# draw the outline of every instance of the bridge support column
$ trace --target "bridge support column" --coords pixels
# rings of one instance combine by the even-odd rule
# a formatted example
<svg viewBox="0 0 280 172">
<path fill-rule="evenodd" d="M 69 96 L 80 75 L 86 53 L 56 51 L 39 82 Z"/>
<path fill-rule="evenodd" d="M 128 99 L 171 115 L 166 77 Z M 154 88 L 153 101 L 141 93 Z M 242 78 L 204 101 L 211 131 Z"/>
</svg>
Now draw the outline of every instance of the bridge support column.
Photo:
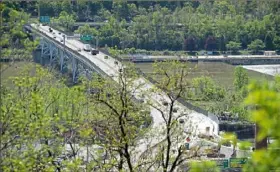
<svg viewBox="0 0 280 172">
<path fill-rule="evenodd" d="M 78 62 L 76 58 L 74 57 L 72 57 L 72 80 L 75 84 L 77 75 Z"/>
<path fill-rule="evenodd" d="M 91 80 L 92 76 L 92 71 L 88 69 L 86 69 L 86 78 L 89 80 Z"/>
<path fill-rule="evenodd" d="M 55 47 L 52 45 L 50 45 L 49 49 L 50 47 L 50 62 L 49 62 L 51 66 L 52 64 L 55 53 Z"/>
<path fill-rule="evenodd" d="M 60 63 L 60 67 L 61 73 L 63 71 L 64 63 L 64 52 L 61 50 L 59 50 L 59 55 Z"/>
<path fill-rule="evenodd" d="M 45 47 L 43 42 L 41 45 L 41 51 L 40 64 L 42 64 L 44 56 L 46 55 L 44 53 Z"/>
<path fill-rule="evenodd" d="M 49 43 L 42 38 L 41 38 L 39 47 L 41 48 L 41 52 L 40 63 L 43 64 L 44 60 L 43 62 L 43 58 L 47 58 L 45 57 L 49 58 L 50 54 L 50 48 L 51 50 L 50 46 L 51 47 Z"/>
</svg>

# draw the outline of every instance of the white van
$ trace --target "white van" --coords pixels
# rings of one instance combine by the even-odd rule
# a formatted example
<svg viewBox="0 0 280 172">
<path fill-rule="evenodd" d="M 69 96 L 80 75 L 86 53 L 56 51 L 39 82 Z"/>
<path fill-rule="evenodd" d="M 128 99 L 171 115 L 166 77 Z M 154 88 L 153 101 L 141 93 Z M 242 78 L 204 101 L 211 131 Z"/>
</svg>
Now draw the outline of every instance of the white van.
<svg viewBox="0 0 280 172">
<path fill-rule="evenodd" d="M 85 50 L 83 51 L 89 51 L 87 52 L 91 51 L 91 47 L 90 44 L 85 44 L 83 49 Z"/>
</svg>

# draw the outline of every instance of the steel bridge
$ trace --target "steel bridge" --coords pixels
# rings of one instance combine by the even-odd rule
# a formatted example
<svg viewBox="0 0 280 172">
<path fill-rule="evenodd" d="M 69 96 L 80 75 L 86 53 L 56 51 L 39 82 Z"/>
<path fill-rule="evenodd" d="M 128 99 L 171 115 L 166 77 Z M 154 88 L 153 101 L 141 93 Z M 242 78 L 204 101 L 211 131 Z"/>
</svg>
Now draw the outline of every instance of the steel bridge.
<svg viewBox="0 0 280 172">
<path fill-rule="evenodd" d="M 71 71 L 72 76 L 72 80 L 75 84 L 76 83 L 79 77 L 85 77 L 89 79 L 92 77 L 93 73 L 97 73 L 103 76 L 103 77 L 107 77 L 109 76 L 105 73 L 97 66 L 89 60 L 88 59 L 84 57 L 76 51 L 70 48 L 65 45 L 65 39 L 67 39 L 68 38 L 64 35 L 63 34 L 64 38 L 63 40 L 59 42 L 55 40 L 51 37 L 33 28 L 29 25 L 24 26 L 26 32 L 32 33 L 34 39 L 39 37 L 40 38 L 40 42 L 37 48 L 37 49 L 41 50 L 41 63 L 44 59 L 44 61 L 49 61 L 49 66 L 54 66 L 58 65 L 59 66 L 59 70 L 63 73 L 70 71 Z"/>
</svg>

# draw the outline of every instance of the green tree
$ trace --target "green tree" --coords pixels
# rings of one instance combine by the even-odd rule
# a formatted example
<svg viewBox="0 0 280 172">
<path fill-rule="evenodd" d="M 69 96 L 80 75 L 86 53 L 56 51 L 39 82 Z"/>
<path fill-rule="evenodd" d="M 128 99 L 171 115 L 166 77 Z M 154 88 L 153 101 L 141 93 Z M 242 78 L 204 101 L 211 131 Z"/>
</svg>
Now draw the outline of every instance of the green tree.
<svg viewBox="0 0 280 172">
<path fill-rule="evenodd" d="M 87 35 L 98 36 L 99 34 L 97 30 L 97 29 L 94 28 L 89 26 L 88 24 L 87 24 L 83 26 L 79 26 L 79 27 L 75 32 L 83 35 Z"/>
<path fill-rule="evenodd" d="M 274 48 L 275 46 L 276 50 L 278 50 L 279 52 L 280 48 L 280 36 L 275 36 L 273 40 Z"/>
<path fill-rule="evenodd" d="M 71 30 L 74 25 L 74 24 L 76 21 L 75 16 L 72 14 L 68 14 L 67 12 L 63 11 L 59 14 L 59 17 L 55 20 L 59 23 L 58 24 L 64 27 L 68 30 Z"/>
<path fill-rule="evenodd" d="M 153 78 L 156 82 L 155 87 L 148 91 L 148 94 L 150 94 L 148 104 L 154 108 L 159 112 L 161 116 L 163 121 L 163 127 L 156 128 L 156 132 L 154 138 L 159 137 L 159 141 L 154 148 L 152 147 L 150 148 L 152 153 L 146 155 L 147 158 L 151 158 L 155 160 L 156 164 L 157 168 L 163 171 L 167 171 L 171 172 L 176 170 L 180 165 L 186 163 L 186 160 L 196 156 L 197 152 L 192 152 L 186 153 L 184 146 L 181 141 L 185 139 L 186 135 L 181 134 L 182 132 L 182 127 L 179 126 L 178 119 L 183 116 L 178 114 L 179 110 L 177 106 L 178 101 L 182 96 L 185 89 L 189 88 L 189 82 L 185 79 L 188 74 L 188 69 L 186 64 L 181 63 L 178 61 L 166 61 L 162 62 L 158 62 L 153 64 L 153 68 L 156 75 L 153 76 Z M 159 102 L 154 102 L 153 96 L 155 91 L 159 92 L 163 91 L 162 96 L 167 97 Z M 188 113 L 182 110 L 181 113 L 185 114 Z M 191 130 L 193 128 L 188 128 Z"/>
<path fill-rule="evenodd" d="M 259 50 L 263 50 L 265 46 L 262 40 L 258 39 L 257 39 L 253 41 L 248 45 L 248 48 L 254 52 L 258 52 Z"/>
<path fill-rule="evenodd" d="M 46 70 L 41 68 L 38 66 L 35 68 L 36 72 L 34 76 L 34 66 L 30 68 L 31 67 L 19 77 L 12 79 L 13 83 L 12 87 L 5 90 L 5 92 L 1 89 L 1 96 L 4 100 L 1 105 L 1 115 L 0 119 L 1 127 L 1 142 L 0 146 L 1 154 L 1 158 L 0 167 L 1 171 L 47 171 L 62 170 L 62 165 L 58 160 L 62 155 L 66 144 L 71 144 L 65 135 L 73 126 L 81 124 L 78 119 L 84 119 L 79 116 L 81 111 L 79 111 L 83 103 L 81 94 L 77 97 L 75 96 L 74 92 L 70 93 L 68 88 L 64 87 L 59 83 L 54 81 L 54 79 Z M 75 97 L 74 102 L 79 108 L 73 108 L 73 104 L 67 103 L 72 101 L 74 101 L 67 96 Z M 75 152 L 73 149 L 69 152 L 70 157 L 75 157 Z M 30 74 L 33 69 L 33 76 Z M 64 162 L 70 161 L 67 158 Z"/>
<path fill-rule="evenodd" d="M 276 160 L 279 158 L 279 149 L 280 145 L 279 141 L 280 137 L 279 133 L 280 129 L 278 123 L 280 115 L 279 105 L 280 95 L 277 80 L 279 81 L 279 78 L 276 78 L 276 81 L 272 83 L 264 82 L 261 83 L 259 82 L 252 83 L 249 88 L 250 90 L 249 94 L 245 102 L 247 106 L 254 107 L 258 108 L 252 108 L 251 115 L 251 120 L 256 123 L 259 127 L 259 133 L 256 138 L 259 141 L 264 139 L 268 137 L 273 138 L 274 141 L 268 145 L 268 149 L 257 150 L 252 154 L 252 158 L 250 163 L 245 167 L 245 171 L 259 172 L 264 171 L 279 170 L 280 166 L 279 161 Z"/>
<path fill-rule="evenodd" d="M 138 140 L 144 133 L 147 129 L 146 128 L 150 125 L 151 119 L 148 109 L 146 110 L 145 104 L 136 104 L 134 97 L 130 94 L 135 92 L 139 87 L 134 90 L 135 79 L 138 77 L 135 68 L 126 66 L 128 67 L 124 68 L 115 73 L 115 81 L 99 78 L 95 78 L 89 85 L 92 90 L 96 90 L 94 94 L 90 98 L 93 105 L 98 107 L 96 111 L 99 117 L 100 122 L 96 124 L 100 131 L 96 135 L 97 140 L 99 140 L 98 144 L 108 151 L 111 159 L 103 165 L 100 165 L 100 170 L 105 169 L 109 166 L 116 166 L 119 172 L 124 170 L 131 171 L 135 171 L 141 167 L 141 164 L 137 164 L 132 150 L 135 150 L 138 144 Z"/>
<path fill-rule="evenodd" d="M 0 36 L 0 40 L 1 52 L 2 57 L 14 59 L 14 58 L 23 59 L 31 59 L 32 55 L 31 52 L 35 49 L 38 44 L 38 41 L 33 40 L 32 35 L 29 33 L 24 32 L 24 25 L 28 23 L 29 16 L 28 14 L 22 11 L 18 11 L 7 7 L 5 5 L 1 4 L 0 8 L 1 16 Z M 8 16 L 4 18 L 2 18 L 5 12 Z M 5 23 L 5 27 L 4 28 L 3 23 Z"/>
<path fill-rule="evenodd" d="M 199 78 L 194 78 L 192 84 L 193 82 L 193 86 L 195 89 L 195 93 L 193 93 L 197 96 L 194 98 L 198 99 L 206 100 L 220 100 L 224 98 L 225 94 L 225 90 L 222 89 L 215 85 L 214 80 L 209 77 L 197 77 Z"/>
<path fill-rule="evenodd" d="M 235 53 L 241 48 L 241 43 L 230 41 L 227 45 L 226 43 L 226 48 L 232 52 Z"/>
<path fill-rule="evenodd" d="M 243 67 L 239 66 L 240 67 L 236 67 L 234 71 L 234 85 L 236 90 L 239 91 L 247 86 L 249 82 L 249 79 L 247 71 Z"/>
<path fill-rule="evenodd" d="M 79 26 L 79 27 L 76 31 L 75 29 L 75 33 L 78 33 L 82 35 L 90 35 L 94 38 L 90 41 L 93 43 L 96 43 L 97 44 L 98 39 L 99 41 L 99 34 L 98 30 L 92 27 L 91 27 L 87 24 L 83 26 Z"/>
</svg>

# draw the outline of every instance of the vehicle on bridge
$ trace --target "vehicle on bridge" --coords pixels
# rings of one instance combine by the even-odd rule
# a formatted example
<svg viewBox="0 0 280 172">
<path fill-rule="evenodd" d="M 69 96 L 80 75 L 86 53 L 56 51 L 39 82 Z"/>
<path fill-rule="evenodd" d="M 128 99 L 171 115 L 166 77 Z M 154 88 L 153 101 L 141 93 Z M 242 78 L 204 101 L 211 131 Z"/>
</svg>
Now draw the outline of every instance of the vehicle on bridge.
<svg viewBox="0 0 280 172">
<path fill-rule="evenodd" d="M 90 52 L 92 48 L 91 48 L 90 44 L 85 44 L 83 50 L 89 52 Z"/>
<path fill-rule="evenodd" d="M 94 49 L 92 49 L 91 52 L 92 55 L 96 55 L 99 54 L 99 51 Z"/>
</svg>

